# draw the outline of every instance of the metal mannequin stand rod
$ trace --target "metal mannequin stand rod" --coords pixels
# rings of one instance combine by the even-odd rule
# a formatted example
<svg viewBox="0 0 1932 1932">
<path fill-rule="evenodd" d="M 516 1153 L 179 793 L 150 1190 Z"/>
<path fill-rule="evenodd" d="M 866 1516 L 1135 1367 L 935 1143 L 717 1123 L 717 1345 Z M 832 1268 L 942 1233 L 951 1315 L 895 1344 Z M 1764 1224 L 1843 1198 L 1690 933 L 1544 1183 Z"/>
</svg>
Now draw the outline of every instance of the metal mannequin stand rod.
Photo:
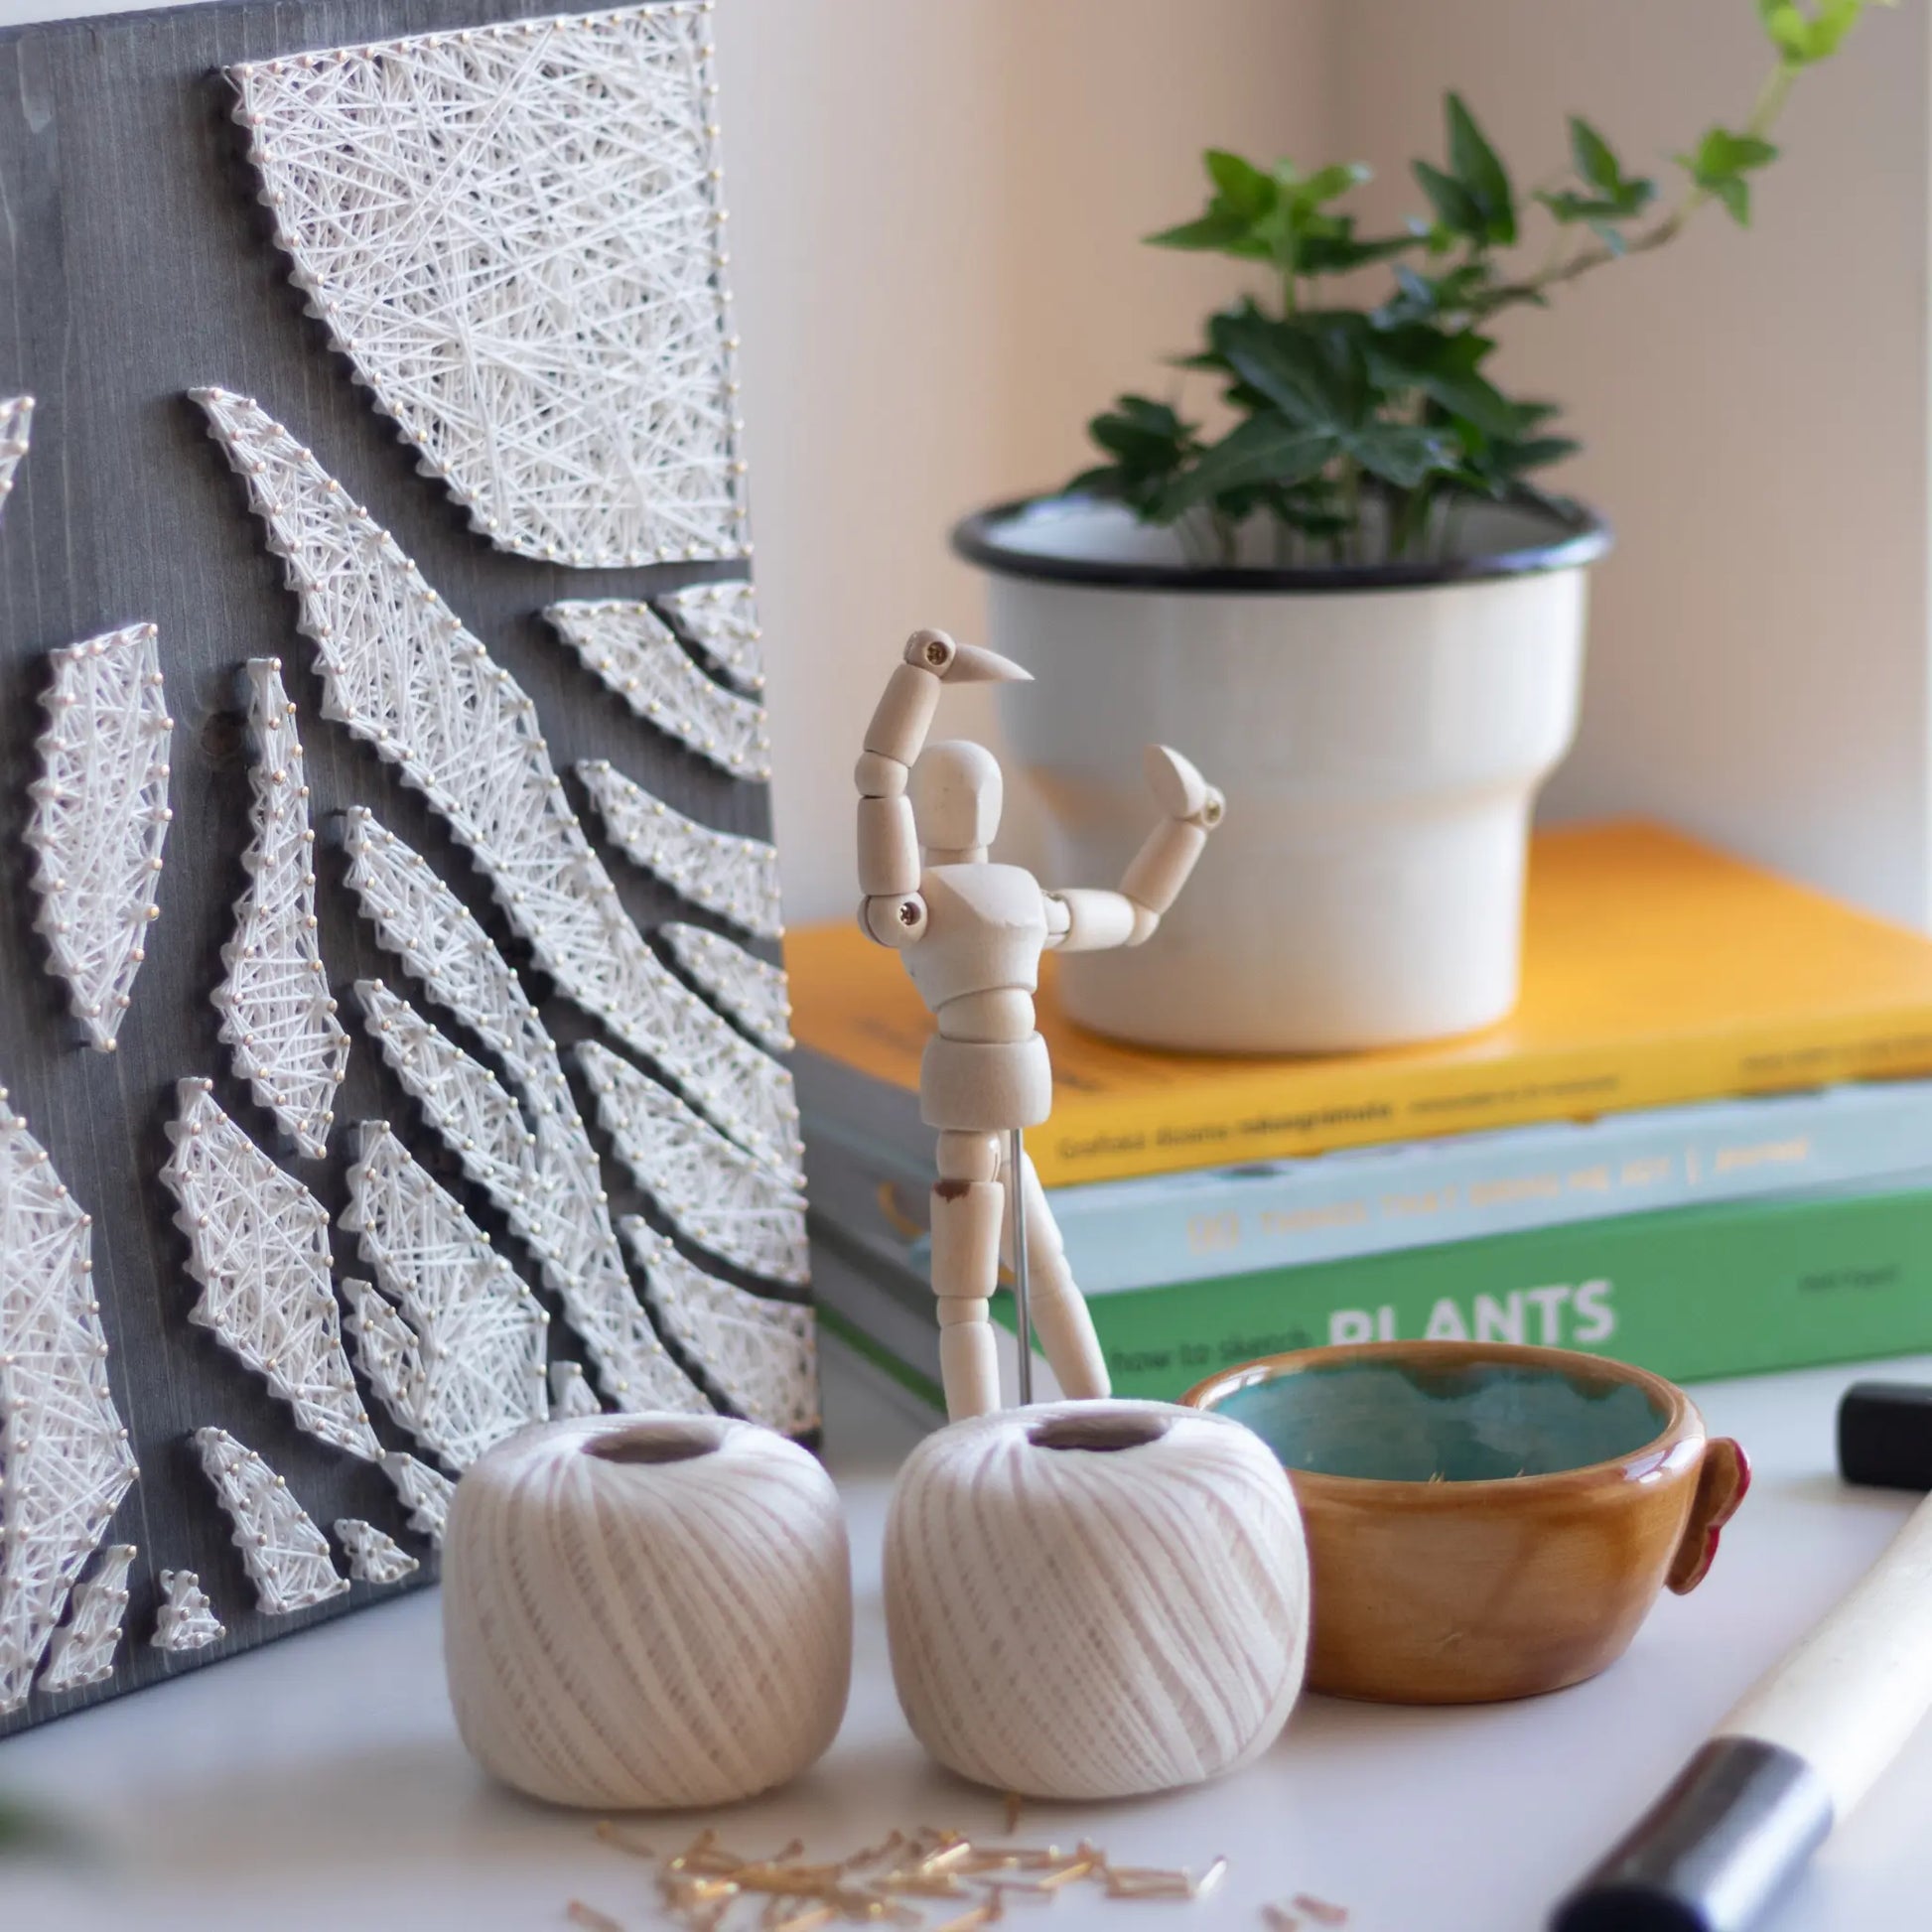
<svg viewBox="0 0 1932 1932">
<path fill-rule="evenodd" d="M 1024 1131 L 1015 1127 L 1010 1137 L 1008 1202 L 1012 1220 L 1012 1249 L 1018 1346 L 1017 1389 L 1019 1406 L 1031 1406 L 1033 1399 L 1032 1332 L 1026 1216 L 1024 1209 Z"/>
</svg>

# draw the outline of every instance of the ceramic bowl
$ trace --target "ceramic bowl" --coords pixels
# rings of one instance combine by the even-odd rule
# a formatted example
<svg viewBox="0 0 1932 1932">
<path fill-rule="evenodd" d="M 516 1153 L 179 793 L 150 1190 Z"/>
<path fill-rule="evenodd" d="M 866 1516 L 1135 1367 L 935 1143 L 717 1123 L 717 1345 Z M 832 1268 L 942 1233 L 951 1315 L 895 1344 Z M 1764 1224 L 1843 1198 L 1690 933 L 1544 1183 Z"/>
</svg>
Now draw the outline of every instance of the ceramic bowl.
<svg viewBox="0 0 1932 1932">
<path fill-rule="evenodd" d="M 1287 1468 L 1304 1513 L 1313 1582 L 1310 1688 L 1351 1698 L 1422 1704 L 1488 1702 L 1549 1692 L 1592 1677 L 1622 1654 L 1663 1586 L 1688 1593 L 1704 1577 L 1749 1481 L 1748 1462 L 1734 1441 L 1709 1438 L 1694 1403 L 1665 1379 L 1624 1364 L 1573 1351 L 1488 1343 L 1396 1342 L 1305 1350 L 1253 1362 L 1202 1381 L 1182 1401 L 1239 1420 L 1266 1440 Z"/>
</svg>

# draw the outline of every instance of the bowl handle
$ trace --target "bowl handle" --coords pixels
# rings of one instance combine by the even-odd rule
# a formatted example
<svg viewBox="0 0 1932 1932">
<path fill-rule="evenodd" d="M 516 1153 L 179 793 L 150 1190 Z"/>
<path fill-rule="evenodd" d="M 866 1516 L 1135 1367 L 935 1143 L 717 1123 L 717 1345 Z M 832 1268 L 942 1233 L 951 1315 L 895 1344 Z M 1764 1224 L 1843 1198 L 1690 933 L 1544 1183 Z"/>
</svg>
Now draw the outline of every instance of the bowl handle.
<svg viewBox="0 0 1932 1932">
<path fill-rule="evenodd" d="M 1743 1501 L 1751 1480 L 1750 1462 L 1740 1445 L 1727 1437 L 1707 1441 L 1689 1516 L 1667 1578 L 1670 1589 L 1677 1594 L 1689 1593 L 1704 1580 L 1716 1556 L 1722 1530 Z"/>
</svg>

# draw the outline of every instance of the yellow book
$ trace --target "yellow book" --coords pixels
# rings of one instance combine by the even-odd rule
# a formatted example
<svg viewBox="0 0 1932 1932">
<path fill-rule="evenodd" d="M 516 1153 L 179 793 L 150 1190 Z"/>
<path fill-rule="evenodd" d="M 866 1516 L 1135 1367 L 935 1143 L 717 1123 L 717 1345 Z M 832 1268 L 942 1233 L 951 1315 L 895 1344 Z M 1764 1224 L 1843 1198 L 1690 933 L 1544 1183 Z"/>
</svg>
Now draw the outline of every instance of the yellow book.
<svg viewBox="0 0 1932 1932">
<path fill-rule="evenodd" d="M 1072 1027 L 1054 1002 L 1049 956 L 1038 1009 L 1056 1077 L 1054 1114 L 1027 1138 L 1044 1183 L 1053 1186 L 1740 1094 L 1932 1072 L 1932 939 L 1872 917 L 1655 825 L 1619 823 L 1543 831 L 1534 840 L 1527 899 L 1523 995 L 1515 1013 L 1496 1028 L 1448 1041 L 1348 1054 L 1252 1059 L 1164 1053 L 1114 1042 Z M 897 958 L 847 924 L 796 929 L 785 942 L 802 1091 L 851 1091 L 858 1075 L 895 1125 L 915 1133 L 919 1057 L 932 1026 Z"/>
</svg>

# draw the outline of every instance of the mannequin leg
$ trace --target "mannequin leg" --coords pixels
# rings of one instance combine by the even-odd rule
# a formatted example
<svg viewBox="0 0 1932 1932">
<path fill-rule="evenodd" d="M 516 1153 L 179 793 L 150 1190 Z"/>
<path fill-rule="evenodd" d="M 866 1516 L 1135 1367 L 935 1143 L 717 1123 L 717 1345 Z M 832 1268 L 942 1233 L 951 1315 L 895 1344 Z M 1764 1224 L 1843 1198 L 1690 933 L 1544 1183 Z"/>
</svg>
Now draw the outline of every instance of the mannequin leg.
<svg viewBox="0 0 1932 1932">
<path fill-rule="evenodd" d="M 1033 1323 L 1065 1397 L 1079 1399 L 1106 1397 L 1111 1391 L 1110 1377 L 1089 1311 L 1065 1258 L 1061 1237 L 1030 1157 L 1025 1157 L 1021 1196 L 1026 1223 Z M 1000 1226 L 1000 1253 L 1011 1264 L 1011 1225 L 1003 1215 Z M 1002 1147 L 1001 1180 L 1012 1184 Z"/>
<path fill-rule="evenodd" d="M 931 1195 L 931 1277 L 940 1328 L 941 1370 L 950 1421 L 994 1412 L 1001 1406 L 997 1348 L 988 1304 L 997 1285 L 1000 1230 L 1004 1220 L 1005 1190 L 998 1180 L 998 1155 L 993 1135 L 947 1131 L 939 1135 L 938 1178 Z"/>
</svg>

